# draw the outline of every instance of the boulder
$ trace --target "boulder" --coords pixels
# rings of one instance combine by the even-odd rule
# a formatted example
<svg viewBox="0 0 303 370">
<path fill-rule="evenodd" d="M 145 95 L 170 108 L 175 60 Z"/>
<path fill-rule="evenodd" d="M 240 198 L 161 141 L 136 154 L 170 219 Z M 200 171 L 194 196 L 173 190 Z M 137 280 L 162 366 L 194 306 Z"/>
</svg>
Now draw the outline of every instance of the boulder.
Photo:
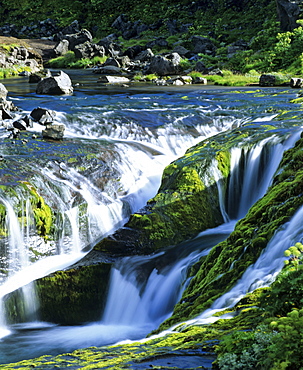
<svg viewBox="0 0 303 370">
<path fill-rule="evenodd" d="M 2 119 L 11 119 L 12 117 L 10 113 L 11 111 L 15 111 L 19 109 L 14 105 L 12 101 L 6 100 L 6 98 L 4 98 L 0 97 L 0 110 L 2 110 Z"/>
<path fill-rule="evenodd" d="M 68 52 L 69 48 L 69 41 L 65 39 L 61 40 L 60 40 L 54 48 L 54 52 L 56 55 L 57 56 L 65 55 Z"/>
<path fill-rule="evenodd" d="M 9 119 L 9 120 L 13 118 L 13 117 L 8 109 L 5 108 L 0 106 L 1 118 L 2 120 Z"/>
<path fill-rule="evenodd" d="M 94 68 L 93 73 L 99 74 L 116 75 L 121 75 L 122 73 L 121 69 L 118 67 L 110 65 L 102 67 Z"/>
<path fill-rule="evenodd" d="M 43 78 L 50 77 L 52 76 L 50 70 L 47 69 L 45 70 L 34 73 L 31 73 L 29 77 L 29 83 L 37 83 L 43 79 Z"/>
<path fill-rule="evenodd" d="M 49 124 L 51 125 L 46 125 L 46 127 L 42 132 L 42 136 L 45 138 L 51 139 L 58 140 L 62 139 L 64 135 L 65 127 L 63 124 Z"/>
<path fill-rule="evenodd" d="M 259 86 L 263 87 L 270 86 L 275 86 L 276 82 L 276 77 L 273 75 L 268 74 L 264 74 L 260 76 L 259 82 Z"/>
<path fill-rule="evenodd" d="M 166 39 L 162 37 L 160 37 L 147 43 L 145 47 L 146 49 L 150 48 L 151 49 L 156 46 L 157 46 L 164 49 L 168 48 L 168 43 Z"/>
<path fill-rule="evenodd" d="M 8 92 L 5 86 L 3 85 L 5 84 L 0 83 L 0 98 L 6 99 Z"/>
<path fill-rule="evenodd" d="M 127 15 L 123 14 L 121 14 L 112 24 L 112 28 L 114 28 L 121 32 L 124 39 L 128 40 L 135 37 L 140 35 L 143 31 L 146 31 L 149 27 L 141 22 L 140 20 L 133 22 L 129 21 Z"/>
<path fill-rule="evenodd" d="M 239 52 L 243 51 L 248 49 L 248 43 L 243 40 L 237 40 L 237 41 L 231 44 L 227 47 L 227 57 L 230 58 Z"/>
<path fill-rule="evenodd" d="M 121 52 L 121 46 L 114 42 L 117 40 L 117 35 L 115 34 L 111 34 L 106 37 L 100 40 L 97 44 L 98 45 L 103 46 L 105 50 L 105 54 L 110 56 L 113 57 L 117 57 Z"/>
<path fill-rule="evenodd" d="M 193 36 L 191 41 L 193 46 L 193 52 L 197 54 L 200 53 L 210 55 L 215 55 L 216 48 L 212 41 L 209 39 L 205 37 L 199 36 Z"/>
<path fill-rule="evenodd" d="M 53 123 L 56 113 L 55 111 L 44 108 L 38 107 L 39 108 L 35 108 L 30 114 L 30 117 L 35 121 L 41 124 L 42 125 L 49 125 Z"/>
<path fill-rule="evenodd" d="M 109 57 L 111 58 L 108 58 L 102 66 L 104 67 L 109 66 L 113 66 L 119 68 L 121 68 L 121 65 L 119 61 L 115 58 Z"/>
<path fill-rule="evenodd" d="M 61 33 L 67 35 L 74 34 L 80 32 L 80 28 L 78 20 L 74 20 L 71 24 L 62 29 Z"/>
<path fill-rule="evenodd" d="M 149 48 L 139 53 L 135 58 L 135 60 L 138 60 L 142 62 L 150 62 L 151 60 L 154 56 L 154 54 L 151 49 L 149 49 Z"/>
<path fill-rule="evenodd" d="M 143 47 L 140 45 L 135 45 L 130 47 L 122 54 L 128 56 L 130 59 L 134 59 L 137 55 L 143 51 Z"/>
<path fill-rule="evenodd" d="M 86 43 L 80 44 L 75 46 L 73 50 L 77 59 L 79 59 L 86 58 L 90 59 L 96 56 L 104 57 L 105 53 L 105 49 L 103 46 L 92 43 L 88 41 L 84 42 Z"/>
<path fill-rule="evenodd" d="M 187 57 L 189 55 L 190 51 L 181 45 L 176 45 L 172 51 L 177 53 L 181 56 Z"/>
<path fill-rule="evenodd" d="M 205 65 L 202 61 L 197 61 L 196 65 L 195 66 L 195 71 L 200 72 L 205 74 L 208 73 L 208 70 Z"/>
<path fill-rule="evenodd" d="M 101 76 L 98 80 L 98 82 L 114 84 L 122 84 L 130 82 L 130 80 L 128 78 L 120 76 L 113 76 L 103 75 L 105 76 Z"/>
<path fill-rule="evenodd" d="M 181 58 L 179 54 L 175 53 L 172 53 L 165 56 L 157 55 L 152 58 L 150 64 L 148 68 L 148 73 L 155 74 L 162 76 L 173 74 L 177 74 L 180 68 L 180 64 Z"/>
<path fill-rule="evenodd" d="M 86 29 L 82 29 L 81 31 L 75 34 L 65 35 L 64 34 L 63 39 L 67 40 L 69 43 L 69 50 L 75 51 L 74 50 L 75 46 L 78 45 L 83 44 L 88 41 L 91 42 L 92 42 L 92 37 L 91 33 L 87 30 Z"/>
<path fill-rule="evenodd" d="M 192 83 L 195 84 L 200 84 L 207 85 L 207 79 L 202 77 L 200 77 L 198 76 L 194 78 Z"/>
<path fill-rule="evenodd" d="M 303 86 L 303 79 L 301 78 L 291 78 L 290 85 L 293 88 L 302 88 Z"/>
<path fill-rule="evenodd" d="M 53 76 L 43 79 L 39 82 L 37 86 L 36 91 L 37 94 L 56 95 L 61 95 L 65 94 L 69 95 L 73 93 L 73 89 L 71 79 L 65 72 L 61 71 L 60 72 L 57 76 Z"/>
<path fill-rule="evenodd" d="M 129 66 L 129 65 L 131 62 L 129 57 L 127 56 L 120 56 L 122 57 L 117 57 L 116 60 L 122 68 L 124 68 L 128 66 Z"/>
<path fill-rule="evenodd" d="M 13 122 L 13 127 L 19 130 L 20 131 L 25 131 L 27 126 L 25 121 L 24 121 L 21 119 L 17 120 Z"/>
</svg>

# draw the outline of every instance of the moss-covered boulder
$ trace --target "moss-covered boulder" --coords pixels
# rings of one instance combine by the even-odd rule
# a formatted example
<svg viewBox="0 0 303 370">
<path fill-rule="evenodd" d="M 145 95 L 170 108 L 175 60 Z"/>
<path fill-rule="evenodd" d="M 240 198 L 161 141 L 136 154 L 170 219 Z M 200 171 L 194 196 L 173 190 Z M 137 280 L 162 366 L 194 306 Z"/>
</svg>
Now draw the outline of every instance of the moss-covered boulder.
<svg viewBox="0 0 303 370">
<path fill-rule="evenodd" d="M 82 268 L 71 268 L 65 271 L 58 271 L 35 281 L 35 294 L 39 303 L 38 306 L 38 312 L 35 313 L 40 320 L 65 325 L 72 325 L 95 321 L 99 321 L 106 301 L 108 284 L 111 266 L 108 262 L 89 266 L 82 266 Z M 26 309 L 24 305 L 23 289 L 21 288 L 5 296 L 5 305 L 7 316 L 7 321 L 11 323 L 22 322 L 28 320 Z"/>
<path fill-rule="evenodd" d="M 260 254 L 279 227 L 286 223 L 294 214 L 303 203 L 303 139 L 300 139 L 293 148 L 285 153 L 277 175 L 265 196 L 252 206 L 247 215 L 237 223 L 235 229 L 227 239 L 213 248 L 206 258 L 202 258 L 194 270 L 196 273 L 183 295 L 182 299 L 175 307 L 173 315 L 162 325 L 161 329 L 168 327 L 173 324 L 192 318 L 200 314 L 213 303 L 215 299 L 232 288 L 250 264 L 256 261 Z"/>
<path fill-rule="evenodd" d="M 262 140 L 271 137 L 282 141 L 289 135 L 279 122 L 274 126 L 255 124 L 248 124 L 229 132 L 224 132 L 202 142 L 188 150 L 184 156 L 173 162 L 165 168 L 162 178 L 162 183 L 156 196 L 147 202 L 146 207 L 132 215 L 124 228 L 117 231 L 114 236 L 104 239 L 94 247 L 95 251 L 118 251 L 123 254 L 123 247 L 125 254 L 133 253 L 148 253 L 167 246 L 176 244 L 194 236 L 205 229 L 215 227 L 223 223 L 224 218 L 223 213 L 225 193 L 227 192 L 229 184 L 231 164 L 231 152 L 233 148 L 242 148 L 248 151 Z M 221 200 L 219 192 L 224 195 Z M 293 123 L 289 123 L 291 128 Z"/>
</svg>

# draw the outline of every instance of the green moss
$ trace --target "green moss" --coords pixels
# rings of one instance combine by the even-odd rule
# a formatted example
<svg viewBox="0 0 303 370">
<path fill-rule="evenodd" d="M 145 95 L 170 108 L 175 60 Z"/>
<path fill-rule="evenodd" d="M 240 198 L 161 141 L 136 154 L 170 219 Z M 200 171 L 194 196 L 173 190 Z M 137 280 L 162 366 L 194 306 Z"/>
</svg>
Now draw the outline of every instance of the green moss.
<svg viewBox="0 0 303 370">
<path fill-rule="evenodd" d="M 230 152 L 228 151 L 220 151 L 216 153 L 216 159 L 218 163 L 218 167 L 220 171 L 224 177 L 228 177 L 230 173 Z"/>
<path fill-rule="evenodd" d="M 96 321 L 100 320 L 101 315 L 107 295 L 107 290 L 111 265 L 109 264 L 96 264 L 89 266 L 84 266 L 80 268 L 71 268 L 65 271 L 58 271 L 36 281 L 36 293 L 40 304 L 38 313 L 40 320 L 65 325 L 73 325 L 85 322 Z M 19 297 L 23 295 L 22 290 L 17 290 L 5 297 L 5 303 L 7 315 L 7 320 L 12 323 L 23 321 L 25 313 L 22 299 Z"/>
<path fill-rule="evenodd" d="M 46 238 L 50 236 L 53 225 L 53 214 L 52 210 L 45 202 L 44 198 L 38 194 L 36 189 L 28 182 L 22 182 L 24 187 L 29 190 L 31 196 L 30 200 L 34 215 L 35 219 L 35 224 L 38 234 Z"/>
<path fill-rule="evenodd" d="M 200 261 L 200 269 L 191 281 L 181 300 L 175 307 L 173 315 L 161 327 L 161 330 L 176 323 L 198 315 L 211 305 L 214 300 L 232 287 L 250 264 L 256 260 L 278 228 L 288 221 L 293 214 L 303 203 L 303 162 L 302 158 L 303 138 L 294 147 L 285 153 L 278 176 L 275 178 L 273 186 L 268 190 L 267 194 L 252 207 L 244 218 L 237 223 L 235 230 L 226 241 L 222 242 L 212 249 L 208 256 Z M 292 169 L 293 177 L 284 181 L 283 172 L 288 170 Z"/>
</svg>

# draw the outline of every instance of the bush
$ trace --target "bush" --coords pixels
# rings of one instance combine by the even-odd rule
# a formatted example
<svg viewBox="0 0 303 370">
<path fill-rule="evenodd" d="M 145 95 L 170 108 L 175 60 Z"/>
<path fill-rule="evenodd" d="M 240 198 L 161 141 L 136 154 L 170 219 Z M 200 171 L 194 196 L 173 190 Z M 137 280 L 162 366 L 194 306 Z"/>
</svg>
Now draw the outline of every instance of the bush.
<svg viewBox="0 0 303 370">
<path fill-rule="evenodd" d="M 219 355 L 217 363 L 220 370 L 241 369 L 245 370 L 248 369 L 269 369 L 270 364 L 267 355 L 268 349 L 276 335 L 274 331 L 269 329 L 266 325 L 260 325 L 255 331 L 249 332 L 236 332 L 225 337 L 219 347 L 220 351 L 226 352 L 222 355 Z M 261 364 L 266 364 L 266 367 L 260 367 Z"/>
</svg>

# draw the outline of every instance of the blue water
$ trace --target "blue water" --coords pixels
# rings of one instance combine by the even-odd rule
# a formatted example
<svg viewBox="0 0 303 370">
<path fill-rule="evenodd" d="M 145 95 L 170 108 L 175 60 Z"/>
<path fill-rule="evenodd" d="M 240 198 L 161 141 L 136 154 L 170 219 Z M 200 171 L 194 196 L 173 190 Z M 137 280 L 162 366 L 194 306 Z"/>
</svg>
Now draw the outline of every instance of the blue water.
<svg viewBox="0 0 303 370">
<path fill-rule="evenodd" d="M 85 180 L 94 185 L 94 192 L 104 191 L 108 197 L 120 200 L 122 196 L 130 198 L 130 194 L 136 197 L 136 202 L 131 203 L 132 211 L 142 207 L 149 198 L 156 194 L 160 179 L 154 180 L 169 162 L 185 153 L 188 148 L 202 140 L 219 132 L 233 129 L 245 124 L 261 122 L 281 127 L 285 126 L 286 131 L 294 130 L 299 123 L 295 119 L 288 116 L 277 117 L 279 112 L 292 110 L 295 117 L 295 110 L 300 111 L 300 106 L 288 102 L 296 96 L 296 91 L 286 88 L 222 88 L 215 86 L 206 86 L 160 87 L 153 85 L 106 86 L 96 81 L 99 79 L 88 70 L 80 71 L 68 71 L 74 85 L 74 94 L 70 96 L 38 96 L 35 92 L 35 84 L 29 84 L 26 77 L 11 78 L 3 81 L 9 92 L 9 97 L 20 110 L 17 114 L 28 114 L 38 106 L 54 110 L 56 114 L 56 122 L 66 125 L 65 139 L 59 143 L 41 139 L 42 126 L 35 124 L 29 133 L 22 133 L 21 137 L 28 138 L 27 146 L 18 139 L 12 146 L 6 130 L 0 128 L 1 140 L 0 150 L 7 158 L 5 171 L 0 172 L 0 183 L 14 187 L 20 180 L 24 181 L 41 176 L 40 181 L 36 180 L 42 191 L 45 184 L 44 164 L 50 170 L 62 160 L 62 153 L 66 153 L 69 160 L 81 148 L 86 147 L 94 153 L 101 152 L 105 153 L 103 157 L 94 162 L 85 162 L 85 167 L 77 181 Z M 142 338 L 155 327 L 149 322 L 144 326 L 124 325 L 106 325 L 102 322 L 100 312 L 100 322 L 78 327 L 65 327 L 55 326 L 51 323 L 28 323 L 10 326 L 11 334 L 0 340 L 0 363 L 6 363 L 44 354 L 54 354 L 92 345 L 100 346 L 117 342 L 118 340 Z M 107 171 L 101 185 L 99 180 L 107 164 L 109 168 L 114 168 L 123 184 L 123 191 L 115 186 Z M 222 234 L 218 231 L 216 236 L 209 237 L 206 245 L 208 249 L 229 234 L 225 230 Z M 191 252 L 204 250 L 202 238 L 197 241 L 188 242 L 187 248 Z M 176 256 L 169 259 L 172 266 L 179 261 Z M 39 144 L 30 136 L 35 133 L 40 139 Z M 185 275 L 178 289 L 184 288 L 186 281 Z M 144 173 L 144 167 L 154 167 L 153 171 Z M 66 165 L 73 169 L 73 161 L 67 161 Z M 63 175 L 69 180 L 70 173 L 66 170 Z M 135 179 L 128 183 L 131 174 L 136 174 Z M 143 177 L 150 181 L 141 185 Z M 174 273 L 173 267 L 164 273 Z M 59 165 L 56 175 L 63 171 Z M 82 160 L 81 154 L 77 153 L 77 159 Z M 194 263 L 195 259 L 189 259 L 189 264 Z M 169 310 L 171 310 L 174 302 L 170 302 Z M 126 215 L 121 213 L 121 222 Z M 154 323 L 158 325 L 159 316 Z M 113 228 L 120 226 L 118 222 Z"/>
</svg>

